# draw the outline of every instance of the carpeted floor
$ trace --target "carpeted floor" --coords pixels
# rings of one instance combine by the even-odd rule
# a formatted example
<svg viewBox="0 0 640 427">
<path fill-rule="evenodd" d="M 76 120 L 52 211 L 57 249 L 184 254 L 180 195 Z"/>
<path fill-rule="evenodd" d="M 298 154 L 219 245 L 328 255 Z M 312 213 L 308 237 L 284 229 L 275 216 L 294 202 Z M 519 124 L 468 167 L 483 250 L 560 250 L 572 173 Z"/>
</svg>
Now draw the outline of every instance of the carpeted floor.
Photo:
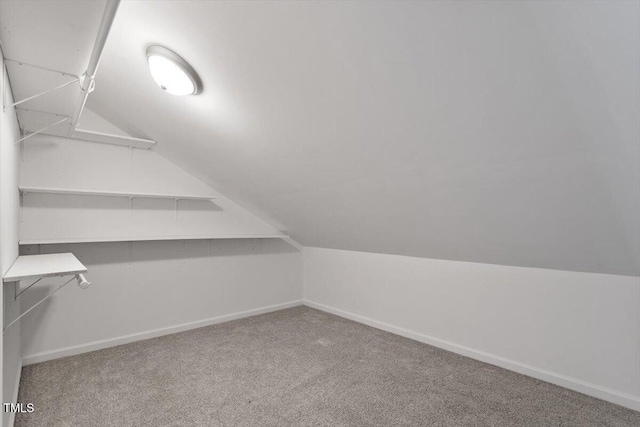
<svg viewBox="0 0 640 427">
<path fill-rule="evenodd" d="M 19 393 L 19 402 L 33 402 L 36 410 L 31 414 L 18 414 L 15 427 L 38 426 L 153 426 L 476 426 L 640 426 L 640 413 L 505 370 L 306 307 L 297 307 L 281 311 L 25 367 Z"/>
</svg>

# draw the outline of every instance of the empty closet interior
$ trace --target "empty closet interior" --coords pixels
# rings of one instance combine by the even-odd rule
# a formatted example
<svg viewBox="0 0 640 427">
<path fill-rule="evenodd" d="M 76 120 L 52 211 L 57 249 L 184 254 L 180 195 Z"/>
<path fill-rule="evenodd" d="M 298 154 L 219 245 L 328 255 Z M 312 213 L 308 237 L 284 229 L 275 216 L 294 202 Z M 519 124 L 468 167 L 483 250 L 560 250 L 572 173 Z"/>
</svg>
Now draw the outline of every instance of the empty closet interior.
<svg viewBox="0 0 640 427">
<path fill-rule="evenodd" d="M 1 89 L 0 154 L 0 271 L 2 275 L 2 426 L 415 425 L 639 425 L 640 414 L 640 2 L 634 1 L 361 1 L 6 1 L 0 2 Z"/>
</svg>

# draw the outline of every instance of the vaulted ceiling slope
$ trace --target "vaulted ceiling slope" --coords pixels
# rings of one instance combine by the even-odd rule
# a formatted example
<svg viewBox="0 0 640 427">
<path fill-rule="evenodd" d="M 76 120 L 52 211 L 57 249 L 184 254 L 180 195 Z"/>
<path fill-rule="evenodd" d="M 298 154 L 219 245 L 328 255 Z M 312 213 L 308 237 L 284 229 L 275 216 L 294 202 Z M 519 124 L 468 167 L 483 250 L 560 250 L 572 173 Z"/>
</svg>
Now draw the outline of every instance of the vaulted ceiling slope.
<svg viewBox="0 0 640 427">
<path fill-rule="evenodd" d="M 499 264 L 640 276 L 640 5 L 632 1 L 584 2 L 276 2 L 124 1 L 120 8 L 87 106 L 129 133 L 158 140 L 155 150 L 273 223 L 304 245 Z M 174 97 L 161 91 L 149 76 L 144 50 L 149 43 L 163 44 L 186 58 L 202 76 L 204 93 L 190 97 Z"/>
</svg>

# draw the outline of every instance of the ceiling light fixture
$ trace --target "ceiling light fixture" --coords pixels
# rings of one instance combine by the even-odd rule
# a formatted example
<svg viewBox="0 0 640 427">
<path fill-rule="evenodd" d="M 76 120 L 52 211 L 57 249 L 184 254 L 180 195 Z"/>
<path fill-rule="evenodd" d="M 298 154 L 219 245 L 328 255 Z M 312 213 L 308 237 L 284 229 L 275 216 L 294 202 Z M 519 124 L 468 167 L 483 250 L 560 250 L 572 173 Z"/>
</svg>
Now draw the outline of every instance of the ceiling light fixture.
<svg viewBox="0 0 640 427">
<path fill-rule="evenodd" d="M 195 71 L 185 60 L 169 49 L 156 45 L 152 45 L 146 48 L 147 59 L 151 74 L 156 83 L 165 91 L 175 95 L 194 95 L 200 93 L 202 89 L 202 84 L 200 79 Z"/>
</svg>

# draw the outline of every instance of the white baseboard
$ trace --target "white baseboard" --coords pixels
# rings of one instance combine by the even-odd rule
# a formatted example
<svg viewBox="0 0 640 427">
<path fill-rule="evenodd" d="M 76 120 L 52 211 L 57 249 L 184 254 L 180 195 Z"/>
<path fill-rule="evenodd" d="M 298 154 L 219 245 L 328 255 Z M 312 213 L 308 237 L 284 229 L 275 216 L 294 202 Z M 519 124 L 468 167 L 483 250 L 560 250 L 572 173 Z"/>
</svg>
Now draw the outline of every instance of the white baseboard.
<svg viewBox="0 0 640 427">
<path fill-rule="evenodd" d="M 498 356 L 480 351 L 403 328 L 395 326 L 318 303 L 305 300 L 304 305 L 342 317 L 382 330 L 411 339 L 459 354 L 541 380 L 585 394 L 635 410 L 640 412 L 640 397 L 620 392 L 542 369 Z"/>
<path fill-rule="evenodd" d="M 74 355 L 179 332 L 297 306 L 304 305 L 314 308 L 398 335 L 475 359 L 579 392 L 635 410 L 640 411 L 640 397 L 620 392 L 515 361 L 426 335 L 321 304 L 306 300 L 298 300 L 289 302 L 182 324 L 88 343 L 40 353 L 25 356 L 22 360 L 22 366 Z M 17 401 L 18 386 L 20 379 L 20 369 L 17 374 L 14 401 Z M 13 426 L 14 413 L 9 425 Z"/>
<path fill-rule="evenodd" d="M 234 313 L 182 324 L 116 337 L 63 348 L 29 355 L 24 356 L 22 360 L 23 366 L 47 361 L 98 350 L 138 341 L 175 333 L 252 316 L 298 306 L 304 303 L 300 300 Z"/>
</svg>

